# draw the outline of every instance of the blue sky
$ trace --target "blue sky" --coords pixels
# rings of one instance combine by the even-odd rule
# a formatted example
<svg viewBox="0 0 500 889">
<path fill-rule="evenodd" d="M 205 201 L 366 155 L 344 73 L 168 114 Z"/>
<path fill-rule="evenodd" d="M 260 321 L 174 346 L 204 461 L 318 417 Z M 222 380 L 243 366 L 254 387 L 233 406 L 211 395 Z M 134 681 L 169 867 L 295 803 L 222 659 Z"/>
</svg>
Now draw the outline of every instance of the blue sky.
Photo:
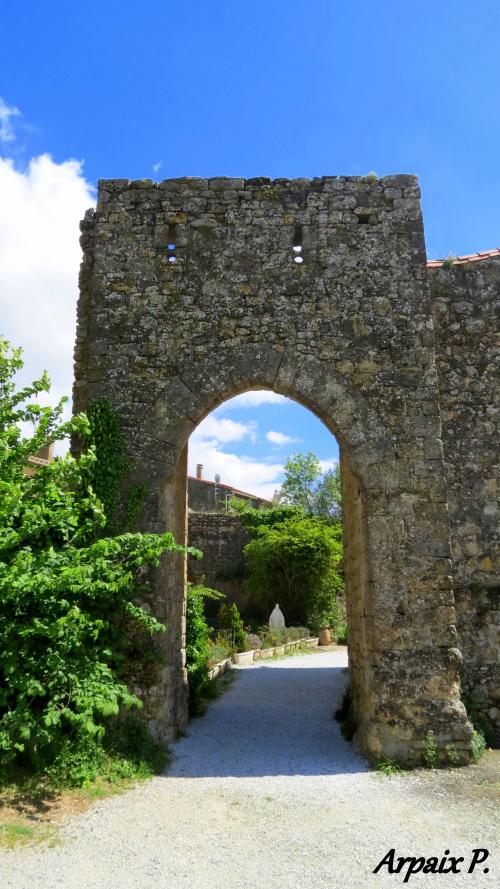
<svg viewBox="0 0 500 889">
<path fill-rule="evenodd" d="M 175 4 L 146 0 L 142 4 L 113 0 L 70 4 L 56 0 L 3 4 L 0 37 L 0 235 L 1 328 L 12 340 L 25 346 L 29 370 L 50 369 L 56 393 L 69 392 L 78 262 L 78 220 L 93 200 L 96 180 L 104 177 L 159 178 L 184 175 L 287 176 L 412 172 L 420 176 L 428 255 L 435 258 L 500 246 L 499 188 L 500 184 L 500 6 L 489 0 L 472 5 L 462 0 L 414 3 L 318 0 L 256 0 L 251 4 L 230 2 Z M 286 447 L 272 447 L 265 434 L 272 430 L 302 440 L 289 446 L 317 450 L 325 460 L 331 457 L 317 424 L 299 417 L 298 409 L 270 403 L 261 406 L 241 404 L 220 414 L 260 430 L 220 444 L 222 453 L 254 457 L 263 464 L 281 464 Z"/>
</svg>

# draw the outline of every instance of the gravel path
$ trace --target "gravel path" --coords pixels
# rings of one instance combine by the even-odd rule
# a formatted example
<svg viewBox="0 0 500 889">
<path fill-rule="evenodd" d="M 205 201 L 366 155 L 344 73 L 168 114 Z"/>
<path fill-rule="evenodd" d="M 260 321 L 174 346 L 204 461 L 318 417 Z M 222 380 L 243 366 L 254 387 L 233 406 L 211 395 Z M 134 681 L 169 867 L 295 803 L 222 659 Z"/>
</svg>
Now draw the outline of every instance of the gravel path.
<svg viewBox="0 0 500 889">
<path fill-rule="evenodd" d="M 100 802 L 63 828 L 61 844 L 55 848 L 37 847 L 1 853 L 0 889 L 200 889 L 322 889 L 403 885 L 403 875 L 371 872 L 392 847 L 399 856 L 442 856 L 446 849 L 470 862 L 472 847 L 489 848 L 489 874 L 480 865 L 474 874 L 413 875 L 408 883 L 413 887 L 470 887 L 498 885 L 498 810 L 491 792 L 482 793 L 481 768 L 439 772 L 417 772 L 389 779 L 372 772 L 340 734 L 332 713 L 345 684 L 345 650 L 298 656 L 241 668 L 231 688 L 209 707 L 206 716 L 190 723 L 188 736 L 173 745 L 173 762 L 166 773 L 122 796 Z"/>
</svg>

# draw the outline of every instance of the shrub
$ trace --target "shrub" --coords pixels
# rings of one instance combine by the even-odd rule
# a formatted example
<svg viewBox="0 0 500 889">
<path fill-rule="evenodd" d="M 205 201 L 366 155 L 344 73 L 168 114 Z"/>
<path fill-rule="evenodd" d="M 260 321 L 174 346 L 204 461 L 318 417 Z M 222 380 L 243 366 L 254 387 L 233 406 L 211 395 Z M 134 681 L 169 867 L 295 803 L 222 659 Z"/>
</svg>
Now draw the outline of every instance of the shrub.
<svg viewBox="0 0 500 889">
<path fill-rule="evenodd" d="M 333 626 L 343 613 L 342 597 L 343 593 L 342 560 L 342 528 L 339 522 L 304 515 L 301 511 L 283 508 L 256 514 L 243 513 L 242 520 L 250 532 L 252 538 L 245 548 L 249 577 L 245 585 L 256 603 L 260 604 L 262 614 L 268 615 L 278 601 L 288 624 L 305 624 L 315 631 L 321 626 Z"/>
<path fill-rule="evenodd" d="M 447 758 L 449 762 L 452 766 L 456 766 L 459 764 L 460 758 L 459 754 L 455 747 L 451 744 L 447 744 L 445 747 L 445 753 Z"/>
<path fill-rule="evenodd" d="M 474 729 L 480 732 L 484 737 L 486 745 L 495 746 L 494 732 L 492 730 L 491 726 L 486 720 L 477 703 L 471 695 L 463 694 L 462 697 L 463 702 L 466 709 L 468 718 Z"/>
<path fill-rule="evenodd" d="M 229 638 L 226 633 L 218 633 L 214 640 L 209 640 L 208 651 L 208 666 L 210 667 L 217 663 L 219 663 L 229 657 L 230 657 L 234 650 Z"/>
<path fill-rule="evenodd" d="M 13 377 L 22 364 L 20 349 L 10 351 L 7 342 L 0 339 L 0 638 L 0 766 L 23 765 L 38 772 L 70 757 L 84 761 L 101 756 L 101 742 L 110 717 L 118 715 L 120 708 L 142 707 L 140 700 L 128 688 L 121 673 L 128 645 L 139 630 L 148 636 L 164 631 L 164 627 L 134 601 L 146 585 L 145 568 L 158 565 L 162 553 L 184 551 L 170 534 L 125 534 L 114 537 L 101 537 L 106 521 L 103 508 L 90 483 L 97 459 L 92 448 L 77 459 L 69 455 L 37 468 L 31 478 L 24 473 L 29 457 L 51 443 L 73 435 L 87 441 L 90 429 L 86 416 L 80 414 L 65 424 L 60 421 L 64 400 L 54 408 L 40 406 L 32 400 L 38 393 L 51 389 L 47 375 L 16 393 Z M 30 438 L 23 437 L 22 424 L 32 422 L 35 430 Z"/>
<path fill-rule="evenodd" d="M 387 777 L 393 777 L 391 776 L 402 774 L 403 770 L 400 764 L 397 760 L 393 759 L 385 759 L 377 762 L 376 767 L 377 771 Z"/>
<path fill-rule="evenodd" d="M 346 622 L 340 622 L 337 626 L 335 633 L 337 643 L 346 645 L 348 641 L 348 630 Z"/>
<path fill-rule="evenodd" d="M 240 613 L 235 603 L 228 605 L 222 605 L 218 614 L 218 621 L 220 629 L 226 631 L 233 647 L 237 651 L 244 651 L 249 649 L 248 639 Z"/>
<path fill-rule="evenodd" d="M 121 780 L 144 779 L 162 770 L 167 762 L 167 754 L 165 748 L 153 741 L 144 723 L 131 715 L 123 719 L 116 720 L 109 725 L 101 742 L 97 743 L 92 739 L 74 746 L 67 740 L 60 750 L 55 760 L 46 770 L 45 774 L 51 784 L 57 787 L 62 786 L 79 787 L 88 785 L 99 779 L 113 785 Z"/>
<path fill-rule="evenodd" d="M 486 749 L 486 742 L 485 737 L 483 733 L 480 729 L 474 729 L 472 741 L 472 755 L 474 762 L 478 762 L 483 755 Z"/>
<path fill-rule="evenodd" d="M 201 702 L 209 680 L 208 674 L 210 653 L 211 649 L 210 640 L 211 630 L 206 620 L 204 604 L 206 599 L 217 600 L 223 598 L 223 594 L 201 584 L 187 583 L 186 619 L 186 667 L 188 675 L 189 689 L 189 710 L 192 715 L 196 715 L 199 711 Z"/>
<path fill-rule="evenodd" d="M 284 644 L 301 639 L 307 638 L 311 635 L 309 629 L 305 627 L 288 627 L 276 629 L 270 629 L 269 625 L 264 625 L 259 630 L 258 638 L 261 638 L 261 647 L 269 648 Z"/>
<path fill-rule="evenodd" d="M 425 765 L 429 768 L 433 768 L 437 763 L 439 753 L 437 743 L 433 731 L 431 730 L 427 733 L 423 749 L 422 754 Z"/>
</svg>

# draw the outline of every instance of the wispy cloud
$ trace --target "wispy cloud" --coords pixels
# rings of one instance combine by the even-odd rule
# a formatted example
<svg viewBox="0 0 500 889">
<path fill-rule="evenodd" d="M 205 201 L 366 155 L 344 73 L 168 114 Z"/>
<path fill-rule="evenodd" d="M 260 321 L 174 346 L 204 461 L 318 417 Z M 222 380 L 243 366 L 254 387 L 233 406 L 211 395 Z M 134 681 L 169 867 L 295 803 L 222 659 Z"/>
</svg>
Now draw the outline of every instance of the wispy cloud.
<svg viewBox="0 0 500 889">
<path fill-rule="evenodd" d="M 153 164 L 152 168 L 154 173 L 158 173 L 162 165 L 162 161 L 161 160 L 154 164 Z"/>
<path fill-rule="evenodd" d="M 274 445 L 279 447 L 299 441 L 299 439 L 295 437 L 287 435 L 283 433 L 276 431 L 271 430 L 266 433 L 266 439 Z"/>
<path fill-rule="evenodd" d="M 15 140 L 15 135 L 12 123 L 12 119 L 22 116 L 20 110 L 14 106 L 8 106 L 1 96 L 0 99 L 0 141 L 7 142 L 11 142 Z"/>
</svg>

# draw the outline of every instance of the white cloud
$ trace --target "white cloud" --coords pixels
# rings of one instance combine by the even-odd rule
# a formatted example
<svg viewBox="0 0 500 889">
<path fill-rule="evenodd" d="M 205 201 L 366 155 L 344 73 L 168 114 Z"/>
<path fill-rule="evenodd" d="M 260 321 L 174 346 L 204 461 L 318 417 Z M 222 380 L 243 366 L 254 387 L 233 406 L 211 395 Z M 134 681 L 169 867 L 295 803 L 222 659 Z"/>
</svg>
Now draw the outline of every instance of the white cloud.
<svg viewBox="0 0 500 889">
<path fill-rule="evenodd" d="M 242 408 L 251 408 L 270 403 L 277 404 L 285 404 L 288 400 L 286 397 L 269 390 L 252 390 L 236 396 L 223 403 L 217 410 L 219 412 L 233 410 L 238 410 Z"/>
<path fill-rule="evenodd" d="M 38 377 L 45 368 L 52 378 L 52 390 L 46 401 L 52 404 L 63 394 L 70 395 L 73 381 L 73 351 L 76 322 L 76 305 L 78 290 L 78 273 L 81 256 L 79 241 L 79 222 L 87 209 L 96 202 L 92 186 L 84 179 L 81 162 L 74 160 L 57 163 L 45 154 L 31 160 L 25 169 L 17 169 L 12 160 L 0 157 L 0 290 L 1 310 L 0 331 L 12 344 L 23 348 L 25 367 L 19 378 L 25 382 Z"/>
<path fill-rule="evenodd" d="M 255 421 L 244 423 L 225 418 L 219 418 L 212 413 L 203 420 L 192 434 L 191 441 L 214 441 L 218 443 L 226 443 L 240 441 L 247 437 L 254 441 L 256 436 L 257 425 Z"/>
<path fill-rule="evenodd" d="M 7 105 L 2 97 L 0 97 L 0 141 L 6 142 L 10 142 L 15 139 L 15 135 L 11 121 L 11 118 L 20 117 L 21 113 L 17 107 Z"/>
<path fill-rule="evenodd" d="M 223 483 L 268 499 L 271 499 L 283 473 L 283 466 L 279 464 L 255 460 L 248 456 L 229 453 L 221 449 L 226 445 L 244 440 L 255 441 L 257 428 L 257 423 L 253 420 L 246 423 L 238 422 L 228 418 L 219 417 L 212 413 L 196 428 L 189 440 L 189 474 L 194 475 L 197 464 L 203 464 L 203 477 L 213 482 L 215 474 L 219 474 Z"/>
<path fill-rule="evenodd" d="M 152 168 L 154 173 L 158 173 L 162 165 L 162 161 L 161 160 L 154 164 L 153 164 Z"/>
<path fill-rule="evenodd" d="M 338 464 L 340 460 L 333 458 L 330 459 L 320 460 L 320 467 L 323 474 L 330 470 L 335 468 Z"/>
<path fill-rule="evenodd" d="M 216 442 L 197 440 L 194 433 L 189 441 L 189 475 L 195 475 L 196 464 L 203 464 L 203 477 L 213 482 L 216 472 L 220 475 L 222 483 L 267 499 L 271 500 L 275 491 L 280 485 L 283 472 L 283 465 L 276 463 L 272 464 L 254 460 L 248 456 L 241 456 L 221 451 L 218 447 Z"/>
<path fill-rule="evenodd" d="M 274 445 L 278 446 L 282 446 L 293 443 L 299 441 L 299 439 L 276 431 L 271 430 L 266 433 L 266 439 Z"/>
</svg>

